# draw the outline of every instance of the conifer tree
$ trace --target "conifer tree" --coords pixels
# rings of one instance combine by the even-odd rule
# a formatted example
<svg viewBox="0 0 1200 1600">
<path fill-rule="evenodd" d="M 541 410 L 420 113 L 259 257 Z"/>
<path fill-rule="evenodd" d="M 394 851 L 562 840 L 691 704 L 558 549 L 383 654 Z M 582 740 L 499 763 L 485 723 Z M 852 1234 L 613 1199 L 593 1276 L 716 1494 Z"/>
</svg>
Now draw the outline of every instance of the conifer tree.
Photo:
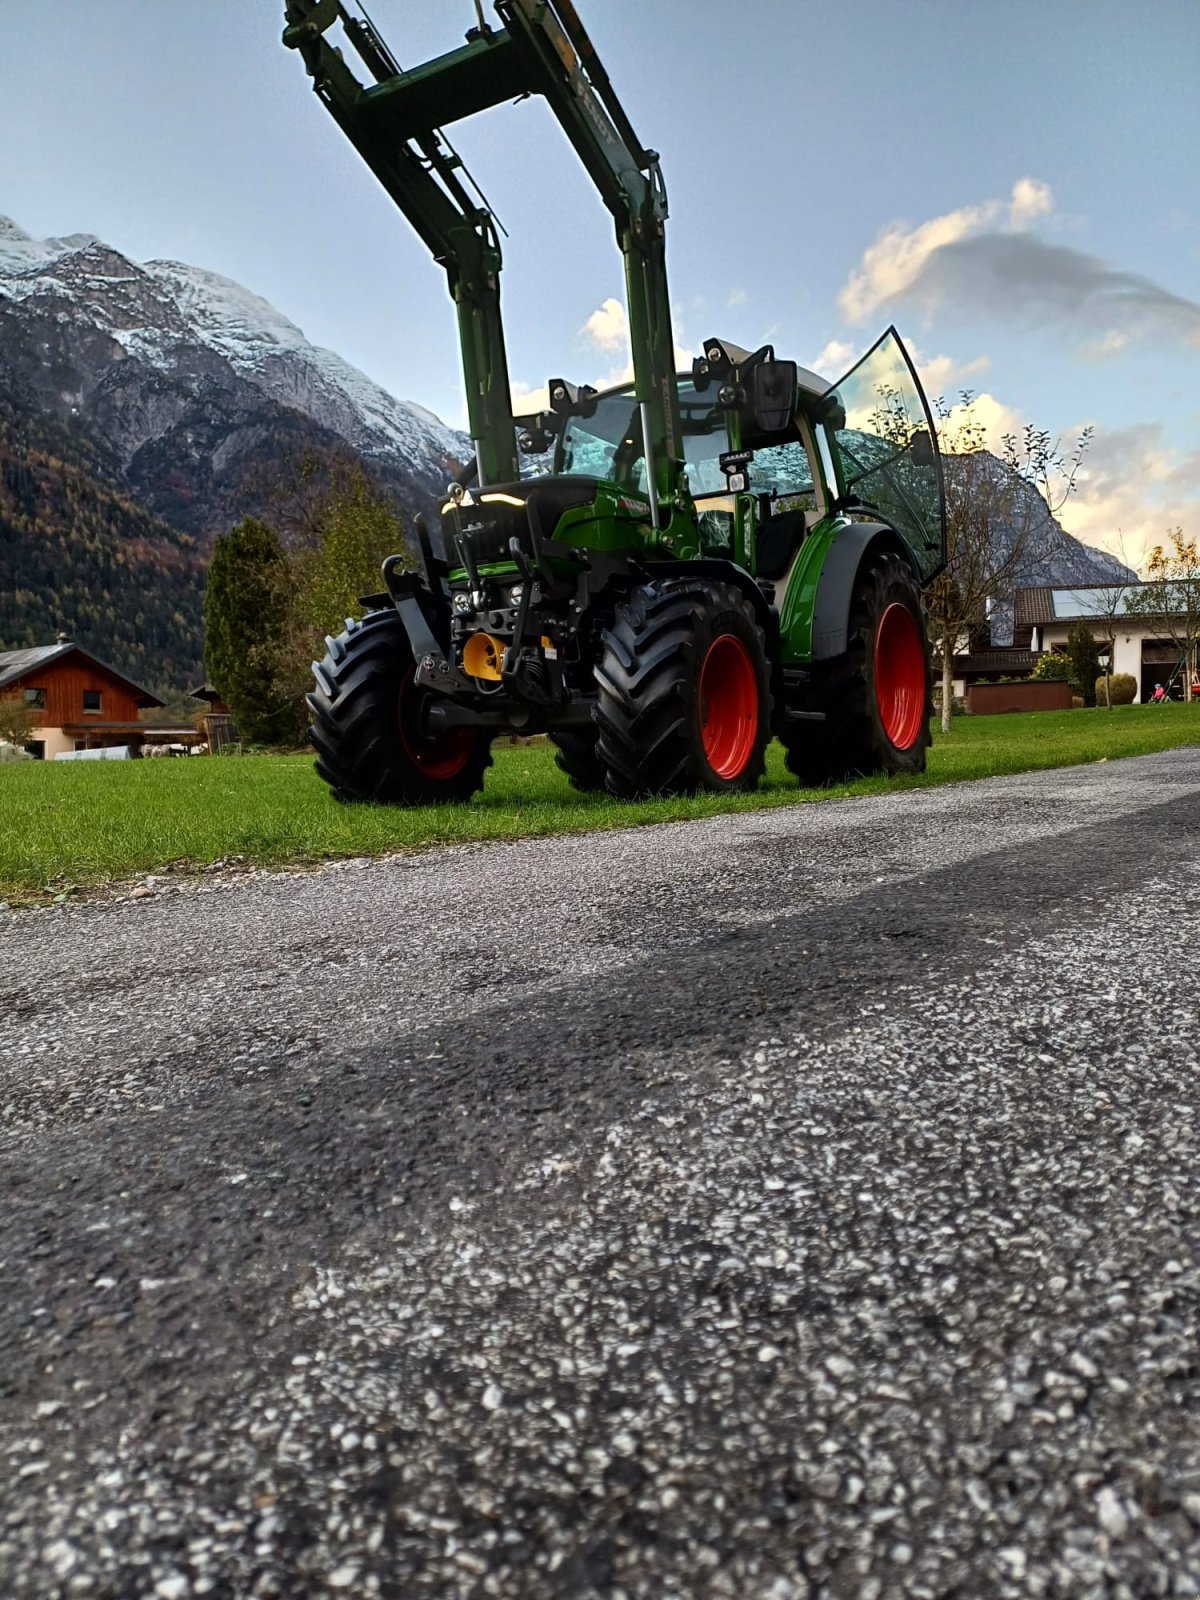
<svg viewBox="0 0 1200 1600">
<path fill-rule="evenodd" d="M 1071 681 L 1083 698 L 1086 706 L 1094 706 L 1096 702 L 1096 682 L 1101 672 L 1101 652 L 1090 625 L 1084 619 L 1073 623 L 1067 637 L 1065 651 L 1071 665 Z"/>
<path fill-rule="evenodd" d="M 283 688 L 281 653 L 288 634 L 293 602 L 293 576 L 277 532 L 264 522 L 248 517 L 227 535 L 218 538 L 211 563 L 205 602 L 205 670 L 211 682 L 230 707 L 243 738 L 253 742 L 285 742 L 299 738 L 296 709 Z"/>
</svg>

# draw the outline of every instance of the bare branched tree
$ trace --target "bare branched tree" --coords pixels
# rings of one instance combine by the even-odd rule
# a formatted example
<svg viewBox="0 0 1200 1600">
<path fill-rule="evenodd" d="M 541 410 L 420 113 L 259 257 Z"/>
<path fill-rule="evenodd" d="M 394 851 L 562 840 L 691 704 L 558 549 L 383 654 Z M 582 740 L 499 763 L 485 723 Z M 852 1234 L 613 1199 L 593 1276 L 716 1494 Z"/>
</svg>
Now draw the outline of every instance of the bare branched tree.
<svg viewBox="0 0 1200 1600">
<path fill-rule="evenodd" d="M 1144 582 L 1130 591 L 1125 611 L 1145 621 L 1153 621 L 1179 650 L 1183 674 L 1185 699 L 1191 701 L 1195 696 L 1200 670 L 1200 553 L 1196 539 L 1186 539 L 1180 526 L 1168 534 L 1168 543 L 1155 545 L 1147 558 Z"/>
<path fill-rule="evenodd" d="M 940 646 L 942 659 L 942 732 L 951 732 L 953 658 L 961 639 L 986 624 L 992 604 L 1010 599 L 1018 578 L 1052 518 L 1075 488 L 1076 478 L 1093 431 L 1085 428 L 1070 455 L 1064 455 L 1048 433 L 1026 425 L 1022 438 L 1006 435 L 999 459 L 985 448 L 985 429 L 974 410 L 974 395 L 964 390 L 958 407 L 948 408 L 941 398 L 935 404 L 941 449 L 946 460 L 948 567 L 927 593 L 931 633 Z"/>
</svg>

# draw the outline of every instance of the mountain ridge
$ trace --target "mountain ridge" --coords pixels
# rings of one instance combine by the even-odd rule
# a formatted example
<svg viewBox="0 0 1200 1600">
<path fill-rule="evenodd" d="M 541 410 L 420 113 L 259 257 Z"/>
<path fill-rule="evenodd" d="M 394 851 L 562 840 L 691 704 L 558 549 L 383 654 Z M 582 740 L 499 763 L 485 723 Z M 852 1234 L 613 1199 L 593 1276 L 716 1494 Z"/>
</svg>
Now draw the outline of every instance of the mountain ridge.
<svg viewBox="0 0 1200 1600">
<path fill-rule="evenodd" d="M 7 217 L 0 222 L 0 648 L 38 644 L 62 630 L 157 690 L 201 671 L 201 611 L 207 554 L 215 537 L 249 513 L 270 515 L 279 480 L 303 462 L 345 460 L 363 464 L 405 521 L 435 505 L 468 440 L 421 405 L 397 400 L 335 353 L 310 343 L 299 328 L 261 297 L 222 275 L 175 261 L 135 262 L 90 233 L 38 241 Z"/>
</svg>

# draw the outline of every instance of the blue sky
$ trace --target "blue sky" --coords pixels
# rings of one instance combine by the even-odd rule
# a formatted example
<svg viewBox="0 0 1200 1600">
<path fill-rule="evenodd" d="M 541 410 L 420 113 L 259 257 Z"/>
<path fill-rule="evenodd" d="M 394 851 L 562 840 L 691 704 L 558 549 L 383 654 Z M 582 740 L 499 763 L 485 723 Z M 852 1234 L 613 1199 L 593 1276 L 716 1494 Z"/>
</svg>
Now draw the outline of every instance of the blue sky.
<svg viewBox="0 0 1200 1600">
<path fill-rule="evenodd" d="M 741 0 L 580 0 L 581 13 L 644 142 L 661 151 L 671 202 L 669 255 L 678 344 L 692 350 L 711 332 L 751 346 L 764 341 L 833 377 L 892 320 L 917 352 L 929 388 L 950 398 L 970 387 L 993 436 L 1028 421 L 1069 441 L 1089 422 L 1097 432 L 1078 494 L 1063 515 L 1072 531 L 1135 556 L 1176 522 L 1200 533 L 1200 12 L 1195 0 L 1157 0 L 1136 10 L 1114 0 Z M 459 423 L 463 414 L 453 314 L 442 276 L 311 93 L 300 59 L 280 46 L 281 8 L 271 0 L 62 1 L 23 10 L 0 67 L 0 210 L 36 236 L 92 231 L 136 259 L 175 257 L 228 274 L 273 302 L 315 342 L 333 347 L 393 391 Z M 531 392 L 553 372 L 596 383 L 624 369 L 621 268 L 608 217 L 544 106 L 499 107 L 451 133 L 508 229 L 504 291 L 512 378 Z M 474 19 L 473 0 L 372 0 L 372 16 L 405 66 L 454 46 Z"/>
</svg>

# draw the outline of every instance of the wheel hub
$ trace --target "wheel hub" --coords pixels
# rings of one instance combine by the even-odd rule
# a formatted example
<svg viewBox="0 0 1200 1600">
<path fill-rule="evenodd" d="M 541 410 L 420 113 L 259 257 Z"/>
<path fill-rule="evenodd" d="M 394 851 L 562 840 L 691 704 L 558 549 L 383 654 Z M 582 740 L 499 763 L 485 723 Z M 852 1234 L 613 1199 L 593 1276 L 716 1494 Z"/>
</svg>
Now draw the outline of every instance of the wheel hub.
<svg viewBox="0 0 1200 1600">
<path fill-rule="evenodd" d="M 443 734 L 431 735 L 424 728 L 422 716 L 424 692 L 411 677 L 406 677 L 399 693 L 397 712 L 397 722 L 400 741 L 409 760 L 425 776 L 434 781 L 446 781 L 458 775 L 468 763 L 472 754 L 474 734 L 470 728 L 454 729 Z"/>
<path fill-rule="evenodd" d="M 884 733 L 897 750 L 911 749 L 918 740 L 925 711 L 926 685 L 925 649 L 918 623 L 907 606 L 896 602 L 887 606 L 880 620 L 875 642 L 874 681 L 877 706 Z"/>
<path fill-rule="evenodd" d="M 726 780 L 738 778 L 749 763 L 757 735 L 759 715 L 759 694 L 753 660 L 744 643 L 733 634 L 722 634 L 710 645 L 701 668 L 699 684 L 701 734 L 705 756 L 716 776 Z"/>
</svg>

